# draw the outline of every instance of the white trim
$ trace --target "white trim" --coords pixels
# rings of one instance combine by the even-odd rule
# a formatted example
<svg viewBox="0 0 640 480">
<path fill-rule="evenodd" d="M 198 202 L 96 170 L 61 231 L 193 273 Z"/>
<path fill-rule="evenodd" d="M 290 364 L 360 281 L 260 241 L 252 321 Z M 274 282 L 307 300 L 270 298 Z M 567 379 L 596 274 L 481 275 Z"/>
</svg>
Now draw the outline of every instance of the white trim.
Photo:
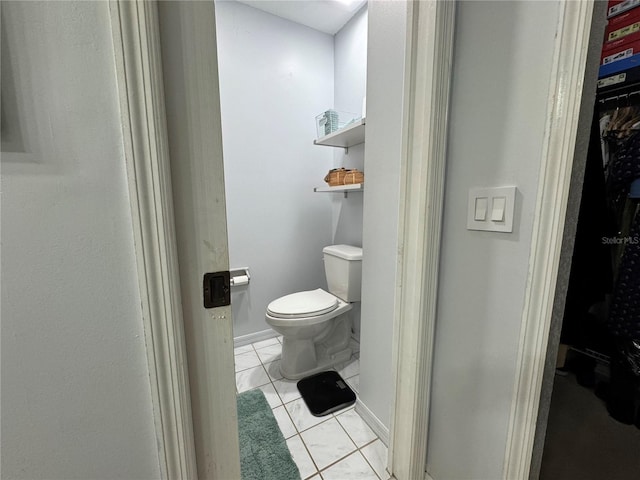
<svg viewBox="0 0 640 480">
<path fill-rule="evenodd" d="M 168 480 L 197 478 L 194 441 L 184 337 L 171 188 L 161 64 L 159 48 L 157 6 L 155 2 L 132 2 L 120 0 L 109 2 L 126 163 L 127 169 L 141 300 L 161 477 Z"/>
<path fill-rule="evenodd" d="M 391 435 L 380 421 L 362 404 L 358 408 L 383 440 L 392 443 L 389 450 L 390 466 L 397 467 L 394 473 L 400 480 L 423 477 L 425 466 L 433 336 L 440 239 L 455 3 L 430 1 L 408 2 L 409 16 L 405 104 L 407 133 L 403 148 L 402 198 L 400 207 L 399 270 L 402 281 L 396 292 L 398 306 L 394 318 L 394 366 L 396 373 L 396 390 Z M 195 451 L 186 362 L 168 154 L 156 3 L 112 0 L 110 5 L 130 191 L 153 401 L 162 477 L 167 479 L 196 478 Z"/>
<path fill-rule="evenodd" d="M 360 398 L 357 398 L 355 406 L 355 410 L 362 418 L 366 423 L 387 447 L 389 443 L 389 430 L 361 400 Z"/>
<path fill-rule="evenodd" d="M 260 341 L 265 340 L 276 337 L 280 334 L 271 329 L 267 329 L 265 330 L 241 336 L 235 337 L 234 340 L 234 348 L 251 344 Z"/>
<path fill-rule="evenodd" d="M 208 272 L 229 271 L 229 261 L 225 198 L 215 13 L 214 2 L 187 2 L 158 2 L 159 27 L 162 49 L 162 64 L 175 222 L 185 336 L 187 347 L 192 412 L 198 479 L 239 479 L 241 475 L 234 366 L 232 317 L 230 305 L 208 309 L 203 306 L 203 277 Z"/>
<path fill-rule="evenodd" d="M 526 289 L 515 383 L 503 472 L 503 479 L 525 479 L 529 476 L 549 332 L 559 263 L 581 100 L 593 8 L 593 1 L 585 2 L 562 2 L 555 49 L 549 96 L 549 110 L 540 173 L 528 281 Z"/>
<path fill-rule="evenodd" d="M 436 318 L 436 306 L 444 189 L 449 100 L 455 19 L 455 2 L 430 1 L 408 2 L 410 10 L 408 30 L 405 108 L 407 125 L 402 164 L 399 239 L 399 274 L 401 279 L 396 291 L 397 304 L 394 319 L 394 339 L 395 399 L 391 427 L 391 442 L 389 452 L 389 468 L 399 480 L 411 480 L 424 477 L 426 462 L 434 331 Z"/>
</svg>

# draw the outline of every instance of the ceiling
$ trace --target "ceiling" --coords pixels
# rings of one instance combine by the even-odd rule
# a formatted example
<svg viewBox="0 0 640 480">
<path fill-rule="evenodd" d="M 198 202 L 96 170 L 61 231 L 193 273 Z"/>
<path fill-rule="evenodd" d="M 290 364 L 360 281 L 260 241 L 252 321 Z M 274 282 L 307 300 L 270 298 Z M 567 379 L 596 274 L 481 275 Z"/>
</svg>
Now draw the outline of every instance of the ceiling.
<svg viewBox="0 0 640 480">
<path fill-rule="evenodd" d="M 332 35 L 336 33 L 347 23 L 367 0 L 238 0 L 239 2 L 263 11 Z"/>
</svg>

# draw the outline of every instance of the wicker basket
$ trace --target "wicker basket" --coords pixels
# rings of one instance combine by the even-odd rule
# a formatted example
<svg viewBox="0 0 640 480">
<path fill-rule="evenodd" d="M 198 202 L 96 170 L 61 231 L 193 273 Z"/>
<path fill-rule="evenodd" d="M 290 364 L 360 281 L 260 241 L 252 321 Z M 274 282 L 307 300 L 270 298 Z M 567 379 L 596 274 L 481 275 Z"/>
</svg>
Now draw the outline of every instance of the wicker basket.
<svg viewBox="0 0 640 480">
<path fill-rule="evenodd" d="M 364 183 L 364 175 L 361 171 L 354 169 L 337 168 L 329 171 L 323 180 L 331 186 L 338 186 Z"/>
</svg>

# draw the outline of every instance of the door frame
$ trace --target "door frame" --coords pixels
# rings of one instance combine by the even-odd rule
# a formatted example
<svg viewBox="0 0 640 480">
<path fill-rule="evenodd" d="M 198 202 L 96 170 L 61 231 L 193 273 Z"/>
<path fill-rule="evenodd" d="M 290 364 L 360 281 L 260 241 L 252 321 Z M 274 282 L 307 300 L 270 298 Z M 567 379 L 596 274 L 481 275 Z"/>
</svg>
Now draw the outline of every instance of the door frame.
<svg viewBox="0 0 640 480">
<path fill-rule="evenodd" d="M 594 7 L 593 0 L 581 2 L 561 1 L 548 99 L 548 113 L 540 171 L 528 274 L 522 318 L 515 379 L 504 461 L 503 479 L 527 479 L 530 474 L 543 380 L 560 260 L 580 114 Z"/>
<path fill-rule="evenodd" d="M 125 156 L 140 295 L 149 373 L 158 457 L 161 479 L 198 479 L 196 460 L 192 413 L 181 297 L 166 120 L 157 4 L 145 1 L 110 0 L 109 5 Z"/>
<path fill-rule="evenodd" d="M 584 179 L 585 169 L 593 119 L 593 114 L 596 102 L 588 99 L 595 99 L 597 94 L 597 86 L 603 38 L 606 26 L 607 6 L 606 2 L 595 2 L 591 24 L 591 29 L 584 80 L 584 88 L 578 128 L 564 232 L 554 302 L 541 391 L 529 478 L 534 479 L 539 477 L 542 465 L 548 419 L 556 370 L 567 290 L 569 280 Z"/>
<path fill-rule="evenodd" d="M 166 479 L 197 478 L 195 450 L 183 324 L 172 196 L 156 2 L 109 1 L 133 226 L 153 407 L 161 475 Z M 405 105 L 407 132 L 403 146 L 398 265 L 401 282 L 395 293 L 397 302 L 394 324 L 395 397 L 390 435 L 389 466 L 398 479 L 423 478 L 425 469 L 434 326 L 447 133 L 447 116 L 451 69 L 455 3 L 430 1 L 412 2 L 408 38 Z M 504 478 L 526 478 L 529 472 L 562 237 L 593 6 L 593 2 L 562 2 L 551 82 L 547 128 L 536 210 L 533 241 L 519 349 L 516 380 L 505 455 Z"/>
<path fill-rule="evenodd" d="M 157 4 L 146 1 L 109 0 L 133 224 L 139 283 L 151 384 L 151 392 L 161 474 L 166 479 L 197 478 L 194 435 L 181 300 L 164 97 Z M 408 17 L 405 81 L 405 130 L 402 159 L 398 269 L 401 282 L 395 292 L 393 352 L 395 391 L 390 436 L 389 469 L 400 480 L 411 480 L 425 476 L 432 364 L 446 157 L 448 112 L 455 18 L 455 2 L 427 1 L 407 3 Z"/>
<path fill-rule="evenodd" d="M 450 87 L 452 78 L 453 48 L 456 3 L 452 1 L 421 1 L 408 3 L 409 12 L 407 29 L 404 109 L 405 113 L 403 147 L 401 159 L 397 278 L 395 297 L 393 348 L 393 362 L 395 398 L 392 407 L 388 468 L 400 480 L 424 479 L 426 472 L 427 448 L 431 381 L 439 274 L 440 248 L 443 212 Z"/>
</svg>

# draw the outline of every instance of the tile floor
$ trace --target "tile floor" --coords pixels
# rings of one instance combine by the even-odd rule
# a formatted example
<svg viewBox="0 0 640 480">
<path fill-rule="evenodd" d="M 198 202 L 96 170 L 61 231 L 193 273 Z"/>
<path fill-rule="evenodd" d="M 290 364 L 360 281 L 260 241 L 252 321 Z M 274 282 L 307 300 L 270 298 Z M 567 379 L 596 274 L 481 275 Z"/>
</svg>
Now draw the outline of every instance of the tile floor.
<svg viewBox="0 0 640 480">
<path fill-rule="evenodd" d="M 259 387 L 263 391 L 284 436 L 293 458 L 298 466 L 302 479 L 320 480 L 387 480 L 389 476 L 385 469 L 387 454 L 387 448 L 355 411 L 354 407 L 323 417 L 315 417 L 310 414 L 296 387 L 296 382 L 283 379 L 279 372 L 279 365 L 281 354 L 281 336 L 235 348 L 236 384 L 238 393 Z M 355 353 L 350 361 L 335 368 L 357 394 L 359 383 L 359 344 L 352 340 L 352 346 Z"/>
</svg>

